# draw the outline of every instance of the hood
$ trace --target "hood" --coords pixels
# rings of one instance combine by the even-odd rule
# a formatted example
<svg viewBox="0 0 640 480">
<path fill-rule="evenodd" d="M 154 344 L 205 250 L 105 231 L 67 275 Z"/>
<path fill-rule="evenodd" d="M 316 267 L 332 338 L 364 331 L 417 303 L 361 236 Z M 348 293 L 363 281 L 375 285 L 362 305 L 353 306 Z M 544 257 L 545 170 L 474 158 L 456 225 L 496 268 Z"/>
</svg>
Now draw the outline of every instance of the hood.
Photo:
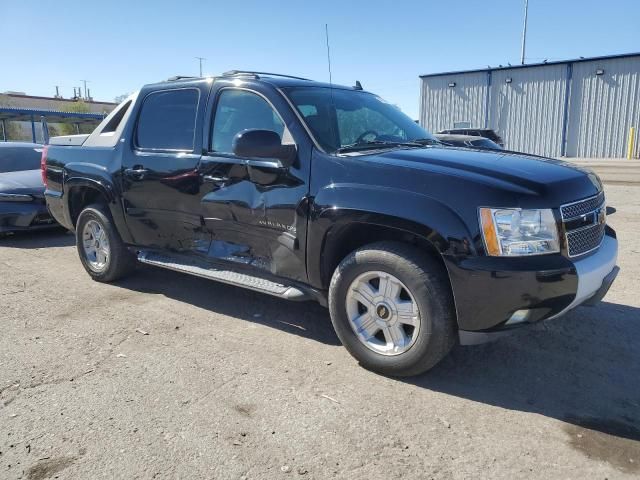
<svg viewBox="0 0 640 480">
<path fill-rule="evenodd" d="M 28 170 L 23 171 L 0 173 L 0 193 L 15 193 L 30 194 L 38 197 L 42 197 L 45 189 L 43 184 L 40 170 Z"/>
<path fill-rule="evenodd" d="M 595 194 L 602 190 L 602 184 L 596 174 L 589 170 L 564 161 L 507 151 L 498 151 L 464 148 L 449 148 L 437 146 L 419 149 L 397 150 L 387 152 L 377 155 L 377 160 L 385 163 L 460 177 L 465 177 L 469 179 L 503 189 L 512 190 L 518 193 L 539 195 L 547 193 L 550 188 L 564 186 L 572 190 L 583 190 L 586 196 Z"/>
</svg>

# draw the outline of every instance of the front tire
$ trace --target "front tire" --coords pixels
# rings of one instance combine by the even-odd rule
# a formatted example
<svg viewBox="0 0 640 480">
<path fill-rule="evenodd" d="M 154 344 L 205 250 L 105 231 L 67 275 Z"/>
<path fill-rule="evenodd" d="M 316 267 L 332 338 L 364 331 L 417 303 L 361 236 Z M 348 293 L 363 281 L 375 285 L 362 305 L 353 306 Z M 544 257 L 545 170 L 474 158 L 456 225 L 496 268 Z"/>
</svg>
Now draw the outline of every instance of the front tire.
<svg viewBox="0 0 640 480">
<path fill-rule="evenodd" d="M 329 290 L 329 306 L 331 317 L 336 333 L 347 350 L 366 368 L 385 375 L 400 376 L 416 375 L 430 369 L 446 356 L 455 343 L 456 335 L 456 323 L 453 299 L 446 271 L 439 262 L 412 246 L 394 242 L 379 242 L 361 248 L 353 252 L 344 259 L 333 274 Z"/>
<path fill-rule="evenodd" d="M 80 259 L 85 269 L 94 280 L 101 282 L 111 282 L 126 276 L 134 270 L 136 263 L 135 257 L 126 247 L 115 228 L 109 212 L 105 205 L 94 204 L 87 207 L 80 213 L 76 226 L 76 244 Z"/>
</svg>

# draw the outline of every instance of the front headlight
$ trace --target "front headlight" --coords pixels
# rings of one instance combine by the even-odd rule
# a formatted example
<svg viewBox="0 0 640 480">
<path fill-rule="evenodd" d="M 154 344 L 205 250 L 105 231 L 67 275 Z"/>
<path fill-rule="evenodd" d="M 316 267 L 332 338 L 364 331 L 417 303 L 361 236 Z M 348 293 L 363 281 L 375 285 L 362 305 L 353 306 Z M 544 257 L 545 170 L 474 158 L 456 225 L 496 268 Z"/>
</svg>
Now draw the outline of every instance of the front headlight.
<svg viewBox="0 0 640 480">
<path fill-rule="evenodd" d="M 479 208 L 482 233 L 488 256 L 521 256 L 554 253 L 559 252 L 558 230 L 552 210 L 548 209 L 537 210 L 507 209 Z"/>
</svg>

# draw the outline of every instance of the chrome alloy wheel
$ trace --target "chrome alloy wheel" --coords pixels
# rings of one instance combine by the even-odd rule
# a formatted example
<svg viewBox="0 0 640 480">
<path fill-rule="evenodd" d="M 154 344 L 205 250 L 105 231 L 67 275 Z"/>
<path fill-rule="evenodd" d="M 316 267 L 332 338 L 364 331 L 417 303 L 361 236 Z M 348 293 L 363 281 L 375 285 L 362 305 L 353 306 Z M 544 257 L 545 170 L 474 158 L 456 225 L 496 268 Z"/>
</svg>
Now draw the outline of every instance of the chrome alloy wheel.
<svg viewBox="0 0 640 480">
<path fill-rule="evenodd" d="M 99 272 L 106 268 L 110 257 L 110 248 L 107 235 L 100 223 L 94 220 L 89 220 L 84 226 L 82 233 L 82 238 L 84 254 L 88 264 L 92 270 Z"/>
<path fill-rule="evenodd" d="M 350 326 L 356 334 L 358 339 L 368 348 L 381 355 L 398 355 L 407 351 L 416 342 L 421 324 L 420 314 L 416 302 L 408 288 L 397 278 L 389 273 L 378 271 L 370 271 L 360 275 L 350 284 L 346 297 L 346 310 Z"/>
</svg>

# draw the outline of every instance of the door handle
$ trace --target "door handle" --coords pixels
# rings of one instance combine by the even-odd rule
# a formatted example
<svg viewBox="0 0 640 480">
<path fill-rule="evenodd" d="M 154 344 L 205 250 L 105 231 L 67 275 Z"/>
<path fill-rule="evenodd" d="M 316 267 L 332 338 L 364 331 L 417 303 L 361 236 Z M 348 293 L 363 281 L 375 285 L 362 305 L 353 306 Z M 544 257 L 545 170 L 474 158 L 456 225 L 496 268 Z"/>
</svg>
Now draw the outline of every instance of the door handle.
<svg viewBox="0 0 640 480">
<path fill-rule="evenodd" d="M 225 184 L 225 183 L 229 181 L 229 177 L 224 177 L 209 175 L 203 175 L 203 181 L 209 183 L 213 183 L 219 185 Z"/>
<path fill-rule="evenodd" d="M 138 180 L 142 180 L 148 171 L 149 170 L 140 165 L 137 165 L 131 168 L 126 168 L 124 171 L 125 175 L 134 179 Z"/>
</svg>

